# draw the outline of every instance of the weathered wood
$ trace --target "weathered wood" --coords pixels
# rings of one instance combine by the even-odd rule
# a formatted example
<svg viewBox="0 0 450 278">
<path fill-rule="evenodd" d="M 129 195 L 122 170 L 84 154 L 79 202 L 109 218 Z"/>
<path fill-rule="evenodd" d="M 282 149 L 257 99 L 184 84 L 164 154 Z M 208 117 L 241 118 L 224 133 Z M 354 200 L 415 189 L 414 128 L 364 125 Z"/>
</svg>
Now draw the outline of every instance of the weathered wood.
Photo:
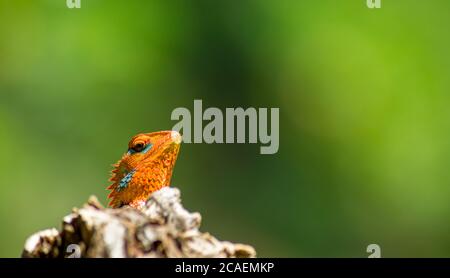
<svg viewBox="0 0 450 278">
<path fill-rule="evenodd" d="M 197 213 L 191 213 L 184 209 L 180 200 L 180 191 L 175 188 L 166 187 L 154 193 L 143 209 L 139 210 L 129 207 L 124 207 L 115 209 L 104 208 L 93 195 L 81 209 L 74 209 L 72 213 L 64 217 L 61 231 L 50 229 L 39 232 L 29 237 L 25 244 L 22 257 L 48 257 L 52 258 L 63 257 L 165 257 L 255 257 L 256 253 L 253 247 L 247 245 L 218 240 L 210 234 L 200 232 L 201 215 Z"/>
</svg>

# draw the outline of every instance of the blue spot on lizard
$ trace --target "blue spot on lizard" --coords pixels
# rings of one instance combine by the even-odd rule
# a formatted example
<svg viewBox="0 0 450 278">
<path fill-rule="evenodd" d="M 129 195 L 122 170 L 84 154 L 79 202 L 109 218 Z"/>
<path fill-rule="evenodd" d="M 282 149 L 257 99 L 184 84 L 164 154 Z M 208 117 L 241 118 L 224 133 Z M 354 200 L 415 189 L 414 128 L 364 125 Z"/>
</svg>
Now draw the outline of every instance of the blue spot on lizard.
<svg viewBox="0 0 450 278">
<path fill-rule="evenodd" d="M 132 170 L 123 177 L 119 183 L 119 186 L 117 187 L 117 191 L 120 191 L 126 188 L 131 180 L 135 172 L 135 170 Z"/>
</svg>

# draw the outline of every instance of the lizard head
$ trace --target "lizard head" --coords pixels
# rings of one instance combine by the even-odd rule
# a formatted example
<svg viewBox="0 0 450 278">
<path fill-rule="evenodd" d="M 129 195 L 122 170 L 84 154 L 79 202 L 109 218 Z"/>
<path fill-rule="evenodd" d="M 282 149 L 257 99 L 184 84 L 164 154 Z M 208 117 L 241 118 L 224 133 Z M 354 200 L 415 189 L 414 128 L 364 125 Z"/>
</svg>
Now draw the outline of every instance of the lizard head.
<svg viewBox="0 0 450 278">
<path fill-rule="evenodd" d="M 169 186 L 173 170 L 179 151 L 182 138 L 180 134 L 176 131 L 160 131 L 151 133 L 143 133 L 133 136 L 128 144 L 128 150 L 114 166 L 110 180 L 114 183 L 107 188 L 113 191 L 108 195 L 112 200 L 110 204 L 115 208 L 121 204 L 127 204 L 136 199 L 147 197 L 153 191 L 164 186 Z"/>
<path fill-rule="evenodd" d="M 126 169 L 134 169 L 138 166 L 146 162 L 173 160 L 174 163 L 179 151 L 181 140 L 181 135 L 176 131 L 160 131 L 158 132 L 138 134 L 131 138 L 128 144 L 128 152 L 123 156 L 122 161 L 125 162 Z"/>
</svg>

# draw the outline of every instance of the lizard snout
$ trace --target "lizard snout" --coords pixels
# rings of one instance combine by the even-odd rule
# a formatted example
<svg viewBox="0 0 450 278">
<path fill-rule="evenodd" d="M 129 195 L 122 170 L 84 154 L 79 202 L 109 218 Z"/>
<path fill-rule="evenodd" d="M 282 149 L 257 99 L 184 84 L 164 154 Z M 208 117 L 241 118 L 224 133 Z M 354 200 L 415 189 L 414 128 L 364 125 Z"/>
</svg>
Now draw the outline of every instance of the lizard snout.
<svg viewBox="0 0 450 278">
<path fill-rule="evenodd" d="M 171 130 L 171 137 L 172 141 L 176 144 L 180 144 L 182 140 L 182 138 L 179 132 L 173 130 L 172 132 Z"/>
</svg>

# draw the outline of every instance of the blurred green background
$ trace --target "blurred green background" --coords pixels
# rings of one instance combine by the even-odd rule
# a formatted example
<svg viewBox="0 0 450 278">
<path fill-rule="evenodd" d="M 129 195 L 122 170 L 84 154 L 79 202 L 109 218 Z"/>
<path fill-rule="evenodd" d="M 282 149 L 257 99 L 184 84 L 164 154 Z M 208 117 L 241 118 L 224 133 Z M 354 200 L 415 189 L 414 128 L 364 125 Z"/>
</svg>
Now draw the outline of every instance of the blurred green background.
<svg viewBox="0 0 450 278">
<path fill-rule="evenodd" d="M 173 185 L 181 188 L 184 205 L 191 210 L 203 213 L 203 229 L 222 239 L 253 244 L 261 257 L 367 257 L 366 246 L 372 243 L 380 244 L 383 257 L 450 257 L 450 170 L 450 37 L 450 1 L 383 0 L 381 10 L 367 9 L 366 0 L 276 1 L 261 0 L 227 1 L 192 1 L 82 0 L 82 9 L 67 9 L 64 0 L 0 0 L 0 256 L 20 257 L 24 241 L 33 232 L 50 227 L 60 227 L 61 218 L 94 194 L 105 204 L 110 167 L 126 151 L 128 139 L 136 133 L 170 129 L 176 122 L 170 120 L 171 110 L 183 106 L 193 110 L 193 99 L 203 99 L 203 107 L 280 107 L 280 149 L 276 155 L 259 155 L 259 144 L 183 144 L 173 177 Z"/>
</svg>

